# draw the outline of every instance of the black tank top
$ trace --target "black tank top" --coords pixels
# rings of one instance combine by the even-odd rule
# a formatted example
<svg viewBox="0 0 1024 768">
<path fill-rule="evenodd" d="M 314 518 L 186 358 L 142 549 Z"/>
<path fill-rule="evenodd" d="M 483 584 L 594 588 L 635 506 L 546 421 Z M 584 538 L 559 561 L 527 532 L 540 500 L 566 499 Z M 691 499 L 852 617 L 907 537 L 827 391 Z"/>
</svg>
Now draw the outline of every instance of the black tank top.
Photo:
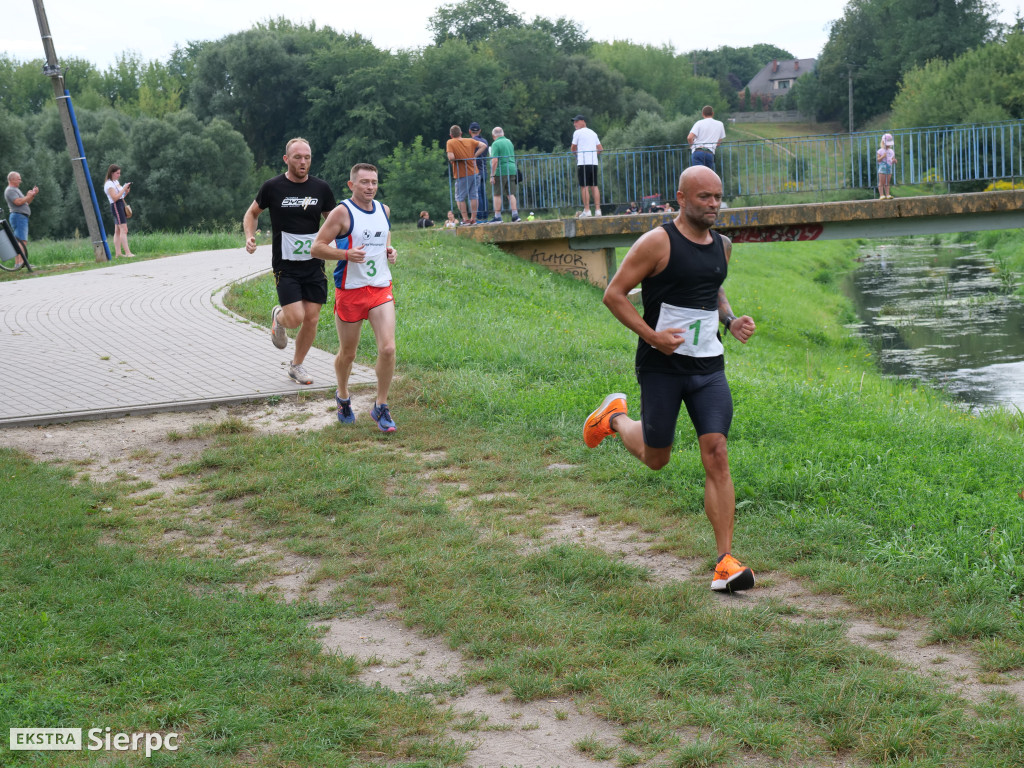
<svg viewBox="0 0 1024 768">
<path fill-rule="evenodd" d="M 662 303 L 694 309 L 718 310 L 718 292 L 727 275 L 727 263 L 721 235 L 711 230 L 712 242 L 705 245 L 694 243 L 681 234 L 673 222 L 662 225 L 670 239 L 670 256 L 666 268 L 658 274 L 645 278 L 641 283 L 645 322 L 654 329 L 657 325 Z M 688 374 L 710 373 L 724 369 L 724 357 L 720 355 L 714 357 L 696 358 L 678 354 L 663 354 L 640 338 L 636 358 L 637 371 L 653 371 Z"/>
</svg>

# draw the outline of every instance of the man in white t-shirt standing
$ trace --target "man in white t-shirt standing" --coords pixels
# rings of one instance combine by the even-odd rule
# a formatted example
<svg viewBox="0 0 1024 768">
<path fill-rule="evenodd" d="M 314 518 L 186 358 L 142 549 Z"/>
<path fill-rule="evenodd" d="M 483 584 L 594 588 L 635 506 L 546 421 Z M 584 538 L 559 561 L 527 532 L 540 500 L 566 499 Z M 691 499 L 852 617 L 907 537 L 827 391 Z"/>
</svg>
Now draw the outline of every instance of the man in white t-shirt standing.
<svg viewBox="0 0 1024 768">
<path fill-rule="evenodd" d="M 691 166 L 701 165 L 716 171 L 715 164 L 715 154 L 718 147 L 726 135 L 723 123 L 713 118 L 714 110 L 710 105 L 702 108 L 702 119 L 696 122 L 687 137 L 691 148 Z"/>
<path fill-rule="evenodd" d="M 578 115 L 573 118 L 574 132 L 571 145 L 571 152 L 575 153 L 577 158 L 577 166 L 578 180 L 580 186 L 583 209 L 577 216 L 582 217 L 591 217 L 590 206 L 590 196 L 592 190 L 594 202 L 594 216 L 601 216 L 600 195 L 597 181 L 598 171 L 598 158 L 603 149 L 596 132 L 588 128 L 584 115 Z"/>
</svg>

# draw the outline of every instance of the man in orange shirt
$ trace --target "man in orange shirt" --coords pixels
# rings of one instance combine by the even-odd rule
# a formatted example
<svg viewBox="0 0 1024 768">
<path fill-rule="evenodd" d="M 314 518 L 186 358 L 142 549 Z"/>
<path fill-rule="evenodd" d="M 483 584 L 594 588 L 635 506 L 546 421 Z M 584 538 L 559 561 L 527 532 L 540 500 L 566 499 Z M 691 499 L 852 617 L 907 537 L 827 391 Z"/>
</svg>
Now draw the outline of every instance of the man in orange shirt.
<svg viewBox="0 0 1024 768">
<path fill-rule="evenodd" d="M 455 198 L 462 217 L 462 223 L 477 224 L 477 217 L 480 177 L 477 167 L 476 158 L 487 151 L 487 145 L 470 138 L 462 138 L 461 126 L 453 125 L 450 129 L 450 138 L 446 145 L 447 156 L 452 165 L 452 175 L 455 181 Z M 467 220 L 467 197 L 469 201 L 471 215 Z"/>
</svg>

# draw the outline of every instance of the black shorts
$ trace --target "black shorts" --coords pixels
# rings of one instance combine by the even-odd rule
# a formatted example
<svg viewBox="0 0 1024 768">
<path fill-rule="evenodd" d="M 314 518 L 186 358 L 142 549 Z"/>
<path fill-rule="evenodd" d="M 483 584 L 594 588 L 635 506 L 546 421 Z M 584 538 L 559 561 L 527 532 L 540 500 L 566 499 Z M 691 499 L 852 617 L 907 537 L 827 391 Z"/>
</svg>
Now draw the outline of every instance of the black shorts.
<svg viewBox="0 0 1024 768">
<path fill-rule="evenodd" d="M 577 165 L 578 182 L 580 187 L 592 187 L 598 185 L 597 176 L 598 178 L 598 165 Z"/>
<path fill-rule="evenodd" d="M 706 374 L 680 374 L 637 371 L 637 377 L 641 391 L 641 421 L 645 445 L 654 448 L 670 447 L 674 441 L 676 425 L 681 405 L 685 403 L 690 418 L 699 437 L 705 434 L 718 433 L 728 436 L 733 413 L 733 402 L 724 370 Z"/>
<path fill-rule="evenodd" d="M 127 219 L 124 198 L 114 201 L 111 205 L 111 210 L 115 225 L 124 225 L 127 223 Z"/>
<path fill-rule="evenodd" d="M 322 305 L 326 304 L 327 296 L 327 278 L 322 268 L 298 273 L 286 270 L 275 270 L 274 274 L 279 303 L 282 306 L 301 301 L 306 301 Z"/>
</svg>

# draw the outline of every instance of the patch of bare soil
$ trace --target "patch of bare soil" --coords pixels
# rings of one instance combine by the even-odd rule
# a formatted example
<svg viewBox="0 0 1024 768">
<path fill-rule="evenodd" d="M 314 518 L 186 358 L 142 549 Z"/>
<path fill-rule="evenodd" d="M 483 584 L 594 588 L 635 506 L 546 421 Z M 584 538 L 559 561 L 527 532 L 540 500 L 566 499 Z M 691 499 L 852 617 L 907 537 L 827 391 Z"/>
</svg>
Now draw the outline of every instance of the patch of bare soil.
<svg viewBox="0 0 1024 768">
<path fill-rule="evenodd" d="M 573 745 L 589 737 L 616 750 L 624 746 L 619 728 L 586 712 L 570 699 L 524 703 L 478 688 L 466 689 L 462 682 L 467 662 L 440 639 L 423 636 L 392 618 L 382 606 L 374 616 L 337 617 L 320 623 L 324 650 L 356 656 L 366 664 L 361 680 L 401 691 L 413 691 L 433 696 L 439 706 L 452 707 L 459 717 L 454 736 L 474 745 L 466 764 L 476 768 L 537 767 L 586 768 L 609 763 L 590 759 Z M 175 494 L 187 490 L 189 480 L 173 477 L 173 468 L 198 456 L 212 441 L 219 425 L 238 421 L 259 432 L 276 433 L 319 429 L 335 421 L 333 397 L 311 396 L 205 410 L 2 430 L 3 443 L 40 460 L 69 465 L 82 478 L 138 482 L 142 494 Z M 792 610 L 791 621 L 840 620 L 846 624 L 849 641 L 893 657 L 908 668 L 937 679 L 963 697 L 979 703 L 995 692 L 1011 693 L 1024 702 L 1024 682 L 1017 678 L 999 686 L 980 682 L 981 669 L 968 651 L 928 644 L 920 627 L 894 629 L 875 624 L 855 607 L 838 598 L 813 594 L 792 580 L 768 574 L 753 592 L 718 596 L 723 604 L 752 606 L 774 600 Z M 318 561 L 281 550 L 269 543 L 252 544 L 234 540 L 232 520 L 208 518 L 205 507 L 196 507 L 168 525 L 160 544 L 180 550 L 229 552 L 241 562 L 257 562 L 271 573 L 264 581 L 243 588 L 271 591 L 284 601 L 303 599 L 326 603 L 337 583 L 317 580 Z M 559 518 L 539 541 L 520 541 L 523 552 L 571 540 L 601 549 L 647 571 L 655 584 L 710 579 L 701 558 L 681 558 L 651 550 L 650 541 L 639 529 L 623 526 L 601 526 L 594 517 L 571 515 Z M 436 466 L 446 458 L 444 453 L 408 454 L 423 465 L 421 476 L 428 481 L 427 493 L 440 494 L 442 490 L 468 491 L 461 479 Z M 360 418 L 367 418 L 374 397 L 354 394 L 352 403 Z M 455 512 L 472 501 L 463 498 L 451 501 Z M 572 469 L 572 465 L 551 465 L 552 470 Z"/>
<path fill-rule="evenodd" d="M 637 529 L 626 526 L 601 526 L 597 518 L 580 515 L 564 516 L 547 528 L 547 535 L 544 539 L 526 544 L 527 548 L 542 548 L 557 542 L 577 543 L 593 547 L 618 556 L 627 564 L 644 569 L 649 573 L 652 582 L 659 584 L 688 580 L 701 572 L 703 558 L 681 558 L 651 550 L 648 546 L 650 539 Z"/>
<path fill-rule="evenodd" d="M 65 464 L 75 468 L 80 477 L 87 476 L 100 483 L 120 479 L 152 482 L 158 490 L 172 491 L 184 485 L 187 481 L 160 477 L 174 467 L 197 457 L 212 442 L 212 429 L 231 419 L 241 420 L 259 432 L 270 433 L 319 429 L 333 421 L 333 400 L 299 397 L 283 399 L 273 404 L 264 402 L 191 411 L 159 413 L 149 415 L 0 430 L 4 446 L 20 450 L 38 460 Z"/>
<path fill-rule="evenodd" d="M 422 636 L 381 612 L 375 616 L 335 619 L 315 624 L 324 631 L 321 642 L 325 650 L 355 657 L 367 665 L 359 678 L 368 685 L 379 684 L 396 691 L 427 693 L 441 706 L 450 706 L 457 715 L 458 729 L 452 734 L 455 739 L 474 745 L 467 759 L 467 765 L 482 768 L 525 766 L 541 768 L 591 768 L 609 764 L 588 758 L 572 746 L 578 740 L 589 737 L 608 745 L 621 746 L 620 728 L 583 711 L 570 699 L 563 699 L 524 703 L 507 696 L 489 693 L 481 687 L 466 688 L 461 682 L 467 668 L 460 654 L 447 648 L 441 640 Z"/>
</svg>

